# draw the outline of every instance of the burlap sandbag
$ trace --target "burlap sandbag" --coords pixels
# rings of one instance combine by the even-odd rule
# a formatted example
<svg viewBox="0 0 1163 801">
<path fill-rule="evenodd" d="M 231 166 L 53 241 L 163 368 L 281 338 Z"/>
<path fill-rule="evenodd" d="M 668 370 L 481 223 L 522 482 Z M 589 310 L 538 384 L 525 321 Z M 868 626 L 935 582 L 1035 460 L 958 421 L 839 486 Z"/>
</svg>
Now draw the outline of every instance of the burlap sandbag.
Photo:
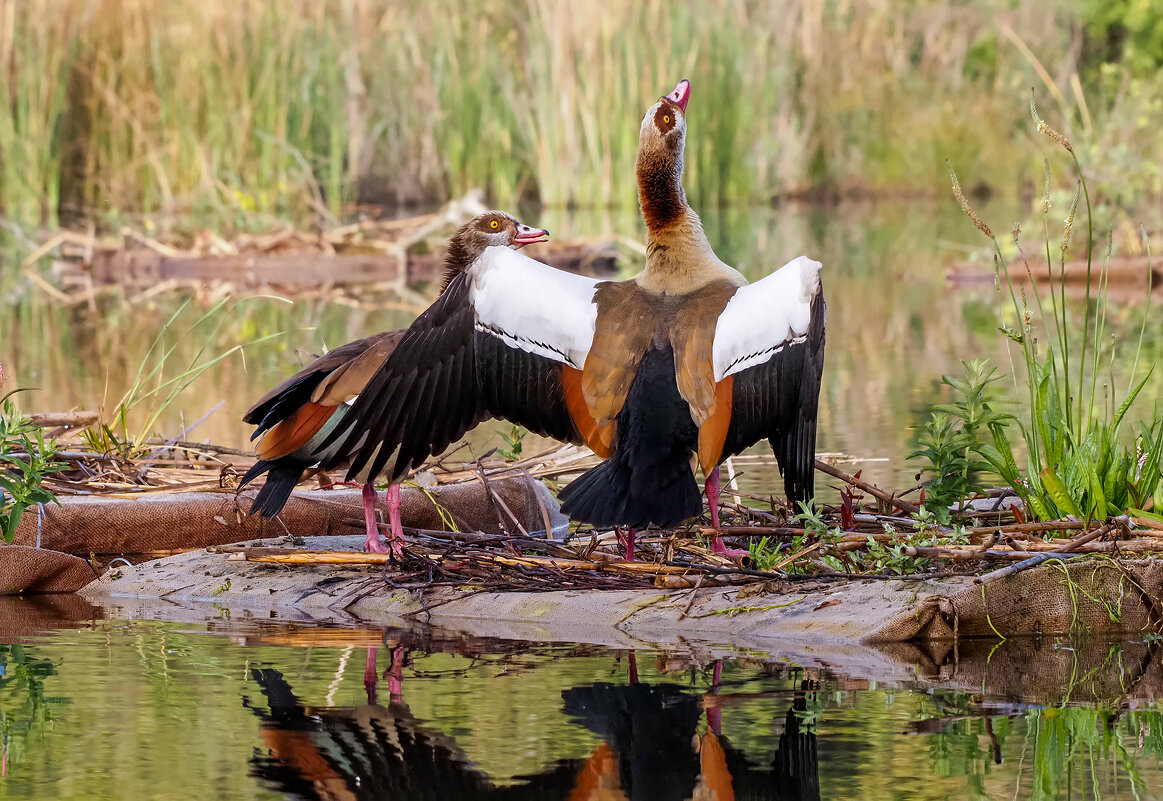
<svg viewBox="0 0 1163 801">
<path fill-rule="evenodd" d="M 75 556 L 52 550 L 14 545 L 0 546 L 0 595 L 13 595 L 43 593 L 69 593 L 77 591 L 95 578 L 98 573 L 85 561 Z"/>
<path fill-rule="evenodd" d="M 912 640 L 949 640 L 955 637 L 1076 634 L 1107 632 L 1159 632 L 1163 627 L 1163 562 L 1153 559 L 1134 562 L 1104 559 L 1072 560 L 1048 564 L 978 584 L 967 582 L 945 594 L 919 594 L 906 610 L 896 609 L 873 624 L 865 642 L 904 642 Z"/>
<path fill-rule="evenodd" d="M 25 514 L 17 530 L 15 543 L 40 546 L 73 554 L 133 554 L 204 547 L 279 535 L 311 536 L 353 534 L 363 530 L 363 510 L 360 490 L 348 488 L 294 492 L 278 518 L 267 520 L 248 514 L 251 492 L 236 496 L 233 491 L 152 493 L 128 497 L 77 496 L 61 498 L 62 507 L 46 506 L 41 520 L 33 510 Z M 527 531 L 563 530 L 567 521 L 558 509 L 557 502 L 542 482 L 521 474 L 489 481 L 489 491 L 476 482 L 427 489 L 404 488 L 401 492 L 403 525 L 414 528 L 449 530 L 448 520 L 460 531 L 500 532 L 499 513 L 512 531 L 518 528 L 502 507 L 506 507 Z M 381 491 L 376 508 L 381 520 L 387 517 Z"/>
<path fill-rule="evenodd" d="M 22 637 L 32 636 L 50 630 L 75 626 L 82 621 L 89 621 L 101 617 L 101 611 L 78 594 L 43 594 L 22 597 L 0 596 L 0 643 L 10 643 Z"/>
</svg>

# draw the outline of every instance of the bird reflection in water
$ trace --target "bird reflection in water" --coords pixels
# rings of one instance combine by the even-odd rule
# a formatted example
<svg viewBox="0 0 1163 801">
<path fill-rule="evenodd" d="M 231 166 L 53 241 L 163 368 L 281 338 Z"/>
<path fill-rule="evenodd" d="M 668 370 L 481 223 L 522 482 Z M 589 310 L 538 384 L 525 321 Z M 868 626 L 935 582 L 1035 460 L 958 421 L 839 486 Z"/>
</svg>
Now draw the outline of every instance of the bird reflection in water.
<svg viewBox="0 0 1163 801">
<path fill-rule="evenodd" d="M 289 798 L 326 800 L 395 799 L 462 801 L 485 799 L 558 801 L 741 801 L 745 799 L 791 801 L 820 799 L 815 734 L 802 730 L 801 713 L 807 708 L 804 693 L 796 694 L 770 765 L 755 765 L 723 735 L 718 691 L 722 663 L 715 663 L 711 691 L 703 696 L 690 694 L 674 684 L 639 684 L 633 657 L 629 684 L 597 683 L 563 690 L 564 712 L 604 740 L 587 759 L 561 761 L 538 774 L 519 778 L 516 783 L 498 786 L 471 762 L 453 739 L 414 717 L 403 699 L 403 667 L 407 658 L 406 647 L 391 647 L 391 663 L 384 675 L 388 682 L 388 705 L 376 704 L 376 649 L 369 649 L 366 678 L 369 704 L 343 708 L 315 708 L 303 704 L 277 669 L 259 669 L 251 672 L 265 699 L 265 708 L 246 702 L 257 714 L 265 747 L 252 758 L 252 772 Z"/>
</svg>

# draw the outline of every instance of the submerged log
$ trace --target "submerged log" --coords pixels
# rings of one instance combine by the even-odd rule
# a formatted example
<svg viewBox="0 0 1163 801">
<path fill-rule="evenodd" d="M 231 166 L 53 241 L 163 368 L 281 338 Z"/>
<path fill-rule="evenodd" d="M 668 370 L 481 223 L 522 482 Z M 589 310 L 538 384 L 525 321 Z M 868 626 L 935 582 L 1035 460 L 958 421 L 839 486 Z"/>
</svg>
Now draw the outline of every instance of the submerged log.
<svg viewBox="0 0 1163 801">
<path fill-rule="evenodd" d="M 65 284 L 91 280 L 97 285 L 116 285 L 134 287 L 154 286 L 164 282 L 220 282 L 249 287 L 273 286 L 291 288 L 399 282 L 399 255 L 382 252 L 331 254 L 307 250 L 269 254 L 244 253 L 215 256 L 172 255 L 147 248 L 95 251 L 91 267 L 87 268 L 77 262 L 57 261 L 58 281 Z M 530 251 L 530 255 L 556 268 L 587 275 L 606 277 L 618 272 L 618 253 L 610 243 L 552 243 Z M 408 253 L 407 258 L 407 283 L 431 283 L 439 279 L 442 266 L 442 253 Z"/>
<path fill-rule="evenodd" d="M 1150 287 L 1153 292 L 1163 287 L 1163 276 L 1158 262 L 1152 264 L 1146 255 L 1113 259 L 1108 262 L 1097 253 L 1090 266 L 1090 292 L 1096 296 L 1102 288 L 1101 282 L 1106 281 L 1108 297 L 1131 300 L 1142 297 Z M 1029 269 L 1019 258 L 1008 264 L 1008 277 L 1017 285 L 1028 285 L 1032 280 L 1041 290 L 1048 291 L 1051 286 L 1057 288 L 1064 276 L 1067 296 L 1077 296 L 1086 292 L 1087 280 L 1087 261 L 1079 260 L 1066 262 L 1064 270 L 1055 262 L 1049 269 L 1044 259 L 1030 262 Z M 982 286 L 994 282 L 993 263 L 962 264 L 953 265 L 947 274 L 947 281 L 956 286 Z"/>
</svg>

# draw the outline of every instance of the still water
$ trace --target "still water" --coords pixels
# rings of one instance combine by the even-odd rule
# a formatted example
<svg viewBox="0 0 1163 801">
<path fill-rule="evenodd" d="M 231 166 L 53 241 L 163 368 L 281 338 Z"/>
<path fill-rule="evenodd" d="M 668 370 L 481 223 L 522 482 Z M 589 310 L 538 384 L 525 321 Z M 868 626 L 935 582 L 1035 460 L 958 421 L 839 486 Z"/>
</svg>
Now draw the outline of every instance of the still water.
<svg viewBox="0 0 1163 801">
<path fill-rule="evenodd" d="M 979 254 L 984 241 L 953 203 L 880 202 L 839 205 L 707 210 L 702 215 L 715 251 L 754 280 L 802 253 L 821 260 L 828 305 L 828 341 L 820 420 L 819 450 L 845 453 L 863 460 L 850 465 L 888 486 L 903 488 L 915 482 L 905 457 L 912 448 L 912 430 L 930 403 L 944 399 L 940 376 L 960 371 L 960 360 L 987 356 L 1009 368 L 1003 341 L 995 330 L 999 300 L 993 289 L 990 261 L 980 267 L 981 282 L 971 287 L 950 285 L 945 275 L 950 265 Z M 201 377 L 160 413 L 151 432 L 173 437 L 210 414 L 190 436 L 232 446 L 245 446 L 250 431 L 240 417 L 253 401 L 296 369 L 312 354 L 361 336 L 407 324 L 413 313 L 377 301 L 357 305 L 326 294 L 283 302 L 270 297 L 234 298 L 228 311 L 181 338 L 206 307 L 198 302 L 175 321 L 167 338 L 175 349 L 160 375 L 173 378 L 195 360 L 213 357 L 234 345 L 285 332 L 228 358 Z M 108 419 L 145 364 L 152 364 L 149 349 L 180 300 L 169 295 L 131 304 L 110 299 L 66 309 L 33 288 L 0 310 L 0 359 L 10 374 L 8 385 L 40 388 L 18 399 L 28 410 L 104 409 Z M 524 216 L 564 240 L 580 237 L 641 242 L 643 230 L 636 211 L 533 212 Z M 131 412 L 131 434 L 147 424 L 163 393 L 144 401 Z M 772 492 L 774 468 L 743 465 L 759 492 Z M 623 247 L 626 274 L 639 270 L 642 257 Z M 1015 208 L 998 208 L 987 215 L 1007 221 L 1021 215 Z M 502 426 L 485 423 L 485 437 Z"/>
<path fill-rule="evenodd" d="M 930 652 L 908 646 L 882 652 L 857 648 L 820 657 L 748 652 L 688 643 L 629 651 L 590 644 L 479 640 L 447 631 L 311 627 L 255 620 L 176 622 L 119 620 L 74 599 L 0 602 L 0 799 L 542 799 L 546 801 L 728 799 L 1149 799 L 1163 797 L 1163 729 L 1158 642 L 1078 643 L 1009 640 Z"/>
</svg>

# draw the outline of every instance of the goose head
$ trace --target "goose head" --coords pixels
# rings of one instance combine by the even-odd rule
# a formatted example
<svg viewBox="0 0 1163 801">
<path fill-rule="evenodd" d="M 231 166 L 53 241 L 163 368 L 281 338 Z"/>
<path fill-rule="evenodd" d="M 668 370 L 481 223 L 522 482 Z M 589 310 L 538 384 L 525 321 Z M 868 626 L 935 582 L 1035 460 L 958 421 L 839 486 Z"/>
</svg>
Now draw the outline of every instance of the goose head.
<svg viewBox="0 0 1163 801">
<path fill-rule="evenodd" d="M 686 131 L 685 112 L 690 95 L 690 82 L 683 79 L 670 94 L 662 97 L 647 110 L 642 120 L 636 166 L 640 203 L 647 226 L 654 231 L 663 229 L 682 215 L 686 204 L 681 184 Z"/>
<path fill-rule="evenodd" d="M 548 241 L 549 230 L 528 226 L 506 212 L 495 210 L 478 215 L 458 229 L 450 240 L 445 258 L 442 291 L 456 274 L 469 268 L 488 247 L 497 246 L 519 249 L 527 245 Z"/>
<path fill-rule="evenodd" d="M 548 230 L 535 228 L 524 224 L 508 213 L 494 210 L 478 215 L 460 228 L 453 237 L 453 241 L 460 240 L 462 247 L 475 257 L 480 255 L 487 247 L 494 246 L 510 247 L 518 249 L 526 245 L 547 241 L 549 234 Z"/>
</svg>

